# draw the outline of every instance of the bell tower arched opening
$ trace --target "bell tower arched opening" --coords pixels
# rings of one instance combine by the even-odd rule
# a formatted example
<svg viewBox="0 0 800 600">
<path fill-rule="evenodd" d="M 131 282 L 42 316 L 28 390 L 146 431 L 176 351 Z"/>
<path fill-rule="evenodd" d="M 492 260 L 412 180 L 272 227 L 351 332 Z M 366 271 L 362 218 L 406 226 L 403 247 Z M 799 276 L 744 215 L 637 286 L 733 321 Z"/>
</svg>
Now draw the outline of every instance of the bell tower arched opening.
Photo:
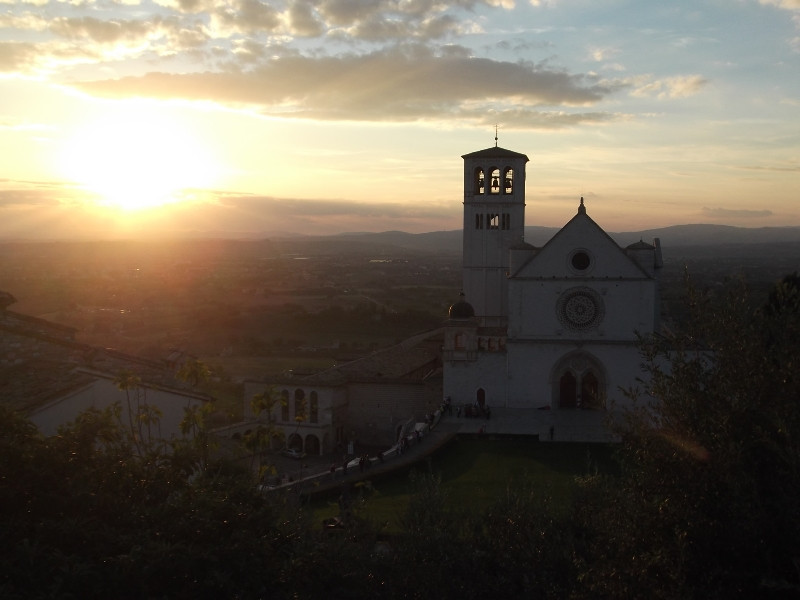
<svg viewBox="0 0 800 600">
<path fill-rule="evenodd" d="M 474 176 L 474 194 L 482 195 L 485 194 L 486 189 L 485 186 L 486 183 L 484 170 L 479 167 L 475 169 Z"/>
<path fill-rule="evenodd" d="M 489 192 L 493 195 L 499 194 L 501 190 L 500 169 L 496 167 L 491 167 L 491 176 Z"/>
<path fill-rule="evenodd" d="M 503 176 L 503 193 L 507 195 L 513 193 L 514 186 L 513 185 L 513 168 L 505 168 Z"/>
</svg>

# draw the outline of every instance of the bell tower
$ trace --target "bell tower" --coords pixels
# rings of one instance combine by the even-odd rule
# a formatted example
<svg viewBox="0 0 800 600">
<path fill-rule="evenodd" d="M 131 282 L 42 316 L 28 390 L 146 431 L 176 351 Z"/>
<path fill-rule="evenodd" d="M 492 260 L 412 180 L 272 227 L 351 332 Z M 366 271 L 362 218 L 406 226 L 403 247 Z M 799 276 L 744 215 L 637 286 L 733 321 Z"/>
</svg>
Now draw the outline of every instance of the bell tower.
<svg viewBox="0 0 800 600">
<path fill-rule="evenodd" d="M 480 325 L 486 327 L 506 327 L 508 314 L 508 295 L 507 280 L 509 265 L 509 251 L 511 247 L 524 241 L 525 212 L 525 168 L 529 158 L 525 155 L 496 146 L 463 155 L 464 169 L 463 280 L 463 288 L 466 300 L 473 306 Z"/>
</svg>

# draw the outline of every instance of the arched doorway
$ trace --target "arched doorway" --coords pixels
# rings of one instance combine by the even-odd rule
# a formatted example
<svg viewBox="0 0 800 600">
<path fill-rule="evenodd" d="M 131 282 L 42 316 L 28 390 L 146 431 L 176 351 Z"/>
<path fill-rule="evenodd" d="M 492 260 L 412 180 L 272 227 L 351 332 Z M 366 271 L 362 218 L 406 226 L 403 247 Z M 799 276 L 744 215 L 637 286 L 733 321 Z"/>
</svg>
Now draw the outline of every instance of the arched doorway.
<svg viewBox="0 0 800 600">
<path fill-rule="evenodd" d="M 311 434 L 311 435 L 306 436 L 305 443 L 305 453 L 312 456 L 316 456 L 320 455 L 320 441 L 316 435 Z"/>
<path fill-rule="evenodd" d="M 486 394 L 484 388 L 478 388 L 476 396 L 477 403 L 481 410 L 483 410 L 485 406 L 486 400 Z"/>
<path fill-rule="evenodd" d="M 553 389 L 553 402 L 552 406 L 565 409 L 573 409 L 577 408 L 595 410 L 605 408 L 605 378 L 603 366 L 596 358 L 586 352 L 576 352 L 566 356 L 556 364 L 552 372 Z"/>
<path fill-rule="evenodd" d="M 575 408 L 577 405 L 577 382 L 575 376 L 569 371 L 561 376 L 559 384 L 559 400 L 558 404 L 559 408 Z"/>
<path fill-rule="evenodd" d="M 591 370 L 584 374 L 581 380 L 581 408 L 588 409 L 597 409 L 602 408 L 602 405 L 599 390 L 599 382 L 594 372 Z"/>
<path fill-rule="evenodd" d="M 297 450 L 303 452 L 303 441 L 301 436 L 296 433 L 292 433 L 289 437 L 287 441 L 287 446 L 288 448 Z"/>
</svg>

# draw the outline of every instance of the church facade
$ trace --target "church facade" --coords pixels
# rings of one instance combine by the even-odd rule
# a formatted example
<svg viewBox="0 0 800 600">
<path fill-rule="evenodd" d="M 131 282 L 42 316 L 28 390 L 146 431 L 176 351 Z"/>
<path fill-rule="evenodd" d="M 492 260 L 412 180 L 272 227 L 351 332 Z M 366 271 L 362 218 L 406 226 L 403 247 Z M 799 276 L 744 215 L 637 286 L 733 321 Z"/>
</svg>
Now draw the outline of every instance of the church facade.
<svg viewBox="0 0 800 600">
<path fill-rule="evenodd" d="M 496 408 L 560 410 L 560 419 L 569 418 L 569 411 L 603 411 L 626 402 L 621 390 L 632 386 L 641 375 L 637 336 L 660 330 L 659 272 L 662 265 L 659 239 L 650 244 L 642 241 L 622 249 L 590 216 L 582 197 L 573 218 L 541 248 L 524 242 L 526 156 L 497 146 L 464 155 L 463 297 L 451 307 L 445 330 L 443 349 L 443 394 L 456 404 L 472 405 L 481 410 Z"/>
</svg>

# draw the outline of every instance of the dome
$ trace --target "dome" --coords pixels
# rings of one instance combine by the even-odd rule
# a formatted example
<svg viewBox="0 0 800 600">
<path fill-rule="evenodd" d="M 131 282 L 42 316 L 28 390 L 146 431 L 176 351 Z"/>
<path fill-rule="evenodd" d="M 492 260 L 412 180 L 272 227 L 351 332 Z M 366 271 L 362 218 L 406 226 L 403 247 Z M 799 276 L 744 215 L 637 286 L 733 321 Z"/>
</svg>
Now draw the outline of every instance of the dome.
<svg viewBox="0 0 800 600">
<path fill-rule="evenodd" d="M 463 291 L 460 296 L 460 300 L 449 307 L 449 319 L 469 319 L 475 316 L 474 308 L 465 299 Z"/>
<path fill-rule="evenodd" d="M 640 239 L 640 241 L 629 245 L 625 248 L 628 250 L 653 250 L 656 248 L 652 245 L 647 243 Z"/>
</svg>

